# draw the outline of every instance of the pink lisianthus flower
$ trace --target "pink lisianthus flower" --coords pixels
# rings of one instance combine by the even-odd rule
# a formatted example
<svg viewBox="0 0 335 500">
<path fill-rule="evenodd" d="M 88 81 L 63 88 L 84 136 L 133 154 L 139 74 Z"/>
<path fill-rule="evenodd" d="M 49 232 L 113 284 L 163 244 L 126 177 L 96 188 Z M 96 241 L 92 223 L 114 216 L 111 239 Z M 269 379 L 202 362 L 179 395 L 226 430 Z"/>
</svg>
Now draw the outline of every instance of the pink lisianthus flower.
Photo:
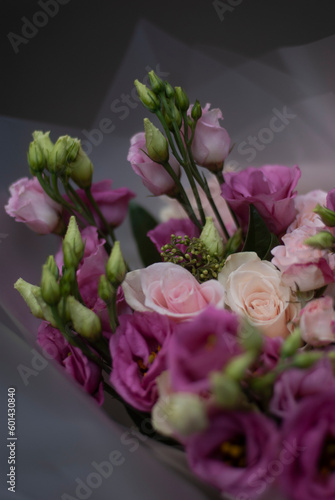
<svg viewBox="0 0 335 500">
<path fill-rule="evenodd" d="M 170 373 L 171 387 L 173 391 L 197 393 L 206 395 L 210 389 L 209 373 L 213 371 L 220 371 L 233 356 L 242 353 L 237 337 L 239 323 L 238 316 L 226 310 L 218 310 L 210 306 L 200 314 L 191 320 L 177 325 L 175 334 L 171 339 L 167 356 L 167 366 Z"/>
<path fill-rule="evenodd" d="M 294 201 L 297 214 L 294 220 L 290 225 L 287 230 L 287 232 L 291 232 L 299 227 L 306 226 L 318 227 L 323 230 L 325 227 L 319 215 L 313 211 L 318 203 L 322 206 L 326 204 L 327 192 L 320 190 L 314 190 L 304 195 L 297 195 Z"/>
<path fill-rule="evenodd" d="M 283 444 L 290 445 L 291 451 L 291 456 L 286 453 L 285 465 L 279 478 L 282 488 L 292 500 L 323 500 L 335 498 L 334 453 L 335 419 L 335 399 L 334 390 L 328 390 L 303 399 L 295 410 L 288 414 L 284 423 L 281 439 Z"/>
<path fill-rule="evenodd" d="M 130 163 L 135 173 L 141 177 L 143 183 L 149 190 L 153 194 L 157 196 L 164 194 L 170 195 L 176 188 L 175 182 L 163 166 L 150 159 L 147 155 L 146 141 L 144 132 L 139 132 L 131 138 L 131 145 L 128 154 L 127 159 Z M 178 177 L 180 177 L 180 166 L 174 157 L 170 157 L 169 162 L 173 170 Z"/>
<path fill-rule="evenodd" d="M 156 381 L 157 377 L 166 369 L 166 354 L 167 346 L 175 325 L 165 316 L 154 313 L 136 313 L 119 317 L 119 326 L 114 334 L 110 338 L 110 349 L 112 358 L 113 368 L 111 375 L 111 382 L 119 394 L 132 406 L 142 411 L 150 411 L 158 398 L 158 391 Z"/>
<path fill-rule="evenodd" d="M 330 283 L 334 283 L 335 256 L 326 250 L 320 250 L 304 244 L 304 240 L 318 233 L 318 227 L 305 225 L 298 228 L 289 233 L 285 234 L 282 238 L 283 245 L 278 246 L 270 250 L 273 256 L 271 263 L 278 267 L 282 273 L 283 281 L 294 289 L 298 287 L 300 291 L 305 291 L 314 290 Z"/>
<path fill-rule="evenodd" d="M 67 342 L 59 330 L 53 327 L 48 323 L 43 321 L 39 327 L 37 337 L 37 342 L 48 355 L 48 357 L 52 358 L 63 367 L 68 374 L 82 386 L 84 390 L 95 398 L 100 406 L 104 400 L 103 385 L 101 369 L 97 364 L 90 360 L 82 353 L 81 349 L 73 346 Z"/>
<path fill-rule="evenodd" d="M 198 238 L 200 235 L 200 231 L 190 219 L 169 219 L 168 221 L 157 225 L 153 230 L 149 231 L 147 235 L 150 239 L 155 245 L 158 251 L 161 252 L 162 246 L 171 242 L 171 234 L 184 237 L 186 235 L 192 239 L 194 237 Z M 180 245 L 180 247 L 183 251 L 185 249 L 185 245 Z"/>
<path fill-rule="evenodd" d="M 328 192 L 326 199 L 326 207 L 331 210 L 334 211 L 335 211 L 335 188 L 334 188 Z"/>
<path fill-rule="evenodd" d="M 220 283 L 216 280 L 212 280 L 199 284 L 195 277 L 187 270 L 175 264 L 166 262 L 152 264 L 146 268 L 130 272 L 128 272 L 122 285 L 126 301 L 130 307 L 136 311 L 154 311 L 177 321 L 182 321 L 187 320 L 195 316 L 208 306 L 212 305 L 220 309 L 224 308 L 224 289 Z"/>
<path fill-rule="evenodd" d="M 24 178 L 20 179 L 11 185 L 9 189 L 11 195 L 5 208 L 8 215 L 15 218 L 16 221 L 25 223 L 30 229 L 39 234 L 48 234 L 54 232 L 61 221 L 61 215 L 62 209 L 61 205 L 52 200 L 44 191 L 36 177 L 32 179 Z"/>
<path fill-rule="evenodd" d="M 270 231 L 277 235 L 283 234 L 295 218 L 296 212 L 294 204 L 294 199 L 297 193 L 295 189 L 301 174 L 300 170 L 297 165 L 292 168 L 276 165 L 268 165 L 258 168 L 252 167 L 236 172 L 227 172 L 224 177 L 226 182 L 221 186 L 221 192 L 223 197 L 237 215 L 241 222 L 242 227 L 246 231 L 248 226 L 249 218 L 249 205 L 253 204 L 262 217 Z"/>
<path fill-rule="evenodd" d="M 202 115 L 197 122 L 191 148 L 192 154 L 194 159 L 197 164 L 208 169 L 214 173 L 222 169 L 223 163 L 229 153 L 231 140 L 227 130 L 220 126 L 219 121 L 223 119 L 222 111 L 218 108 L 210 110 L 210 105 L 208 102 L 202 110 Z M 191 106 L 188 112 L 190 114 L 192 108 Z"/>
<path fill-rule="evenodd" d="M 200 478 L 218 488 L 222 494 L 229 494 L 238 499 L 246 499 L 250 500 L 258 498 L 267 488 L 273 477 L 269 468 L 276 457 L 278 440 L 278 432 L 272 421 L 261 414 L 255 412 L 223 411 L 214 411 L 209 418 L 209 424 L 206 430 L 198 433 L 187 440 L 185 448 L 191 470 Z"/>
<path fill-rule="evenodd" d="M 317 395 L 324 391 L 328 391 L 333 390 L 335 395 L 335 380 L 331 363 L 328 359 L 323 359 L 307 370 L 294 368 L 284 371 L 277 380 L 274 385 L 273 395 L 269 407 L 270 411 L 275 415 L 284 419 L 298 407 L 299 403 L 303 398 Z"/>
<path fill-rule="evenodd" d="M 114 228 L 119 226 L 126 217 L 130 200 L 135 197 L 135 194 L 127 188 L 121 187 L 123 188 L 112 189 L 112 180 L 107 179 L 91 185 L 91 191 L 92 195 L 107 223 Z M 76 192 L 93 214 L 97 227 L 104 230 L 104 226 L 100 218 L 86 195 L 85 191 L 79 188 Z M 68 200 L 67 196 L 63 197 Z"/>
<path fill-rule="evenodd" d="M 301 336 L 304 341 L 310 345 L 317 347 L 323 346 L 335 342 L 335 312 L 333 306 L 333 300 L 330 296 L 326 296 L 308 302 L 302 310 L 300 314 L 300 324 Z"/>
</svg>

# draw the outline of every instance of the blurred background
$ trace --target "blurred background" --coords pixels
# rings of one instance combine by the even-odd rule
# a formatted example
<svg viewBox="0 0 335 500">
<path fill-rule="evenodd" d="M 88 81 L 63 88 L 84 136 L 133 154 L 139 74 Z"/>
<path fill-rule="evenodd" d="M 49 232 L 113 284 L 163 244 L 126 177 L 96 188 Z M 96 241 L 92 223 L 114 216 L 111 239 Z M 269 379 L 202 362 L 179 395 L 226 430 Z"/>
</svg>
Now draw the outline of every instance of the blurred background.
<svg viewBox="0 0 335 500">
<path fill-rule="evenodd" d="M 160 77 L 185 88 L 192 103 L 197 97 L 203 105 L 208 102 L 222 110 L 225 127 L 236 145 L 229 160 L 234 169 L 271 163 L 291 166 L 298 164 L 303 171 L 298 191 L 303 192 L 317 188 L 328 190 L 334 187 L 335 69 L 333 61 L 335 45 L 334 7 L 331 1 L 282 0 L 270 2 L 266 0 L 190 0 L 162 2 L 157 1 L 59 0 L 2 0 L 0 6 L 1 50 L 0 134 L 2 157 L 0 193 L 1 207 L 7 203 L 9 185 L 20 177 L 29 176 L 26 155 L 33 129 L 50 130 L 54 142 L 59 135 L 68 134 L 81 138 L 95 166 L 95 180 L 113 179 L 114 187 L 126 186 L 137 193 L 137 201 L 156 214 L 161 206 L 160 200 L 152 198 L 132 170 L 126 159 L 131 135 L 143 129 L 143 118 L 148 115 L 138 102 L 134 88 L 134 79 L 144 80 L 149 70 L 154 69 Z M 38 237 L 22 224 L 16 223 L 0 209 L 1 326 L 6 330 L 6 349 L 1 354 L 12 359 L 5 378 L 17 376 L 18 350 L 28 356 L 30 347 L 14 344 L 10 332 L 14 331 L 28 342 L 34 335 L 39 322 L 33 319 L 12 285 L 19 276 L 30 282 L 39 283 L 41 265 L 49 254 L 57 250 L 59 242 L 56 237 Z M 56 379 L 67 390 L 61 375 L 49 363 L 38 389 L 36 384 L 26 404 L 43 399 L 43 391 Z M 131 240 L 127 221 L 117 232 L 129 261 L 136 268 L 138 259 Z M 29 483 L 22 498 L 47 498 L 43 489 L 34 495 L 34 485 Z M 22 463 L 27 459 L 32 439 L 23 446 Z M 88 418 L 100 419 L 100 414 L 94 412 L 88 403 Z M 104 498 L 103 485 L 91 498 Z M 64 408 L 64 399 L 57 395 L 55 406 Z M 109 124 L 107 133 L 103 125 L 107 119 Z M 94 445 L 94 437 L 87 446 Z"/>
</svg>

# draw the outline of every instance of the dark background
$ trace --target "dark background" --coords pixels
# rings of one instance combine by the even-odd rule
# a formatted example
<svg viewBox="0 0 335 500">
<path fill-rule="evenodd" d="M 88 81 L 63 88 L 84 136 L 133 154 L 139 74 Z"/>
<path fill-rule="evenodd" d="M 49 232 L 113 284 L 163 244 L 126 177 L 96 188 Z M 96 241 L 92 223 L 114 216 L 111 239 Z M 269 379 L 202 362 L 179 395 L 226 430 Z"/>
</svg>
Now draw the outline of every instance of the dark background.
<svg viewBox="0 0 335 500">
<path fill-rule="evenodd" d="M 335 33 L 334 13 L 335 8 L 332 0 L 315 1 L 301 0 L 246 0 L 231 2 L 235 7 L 223 14 L 225 20 L 221 21 L 211 0 L 170 0 L 166 2 L 147 0 L 143 1 L 69 0 L 67 4 L 59 5 L 59 12 L 26 43 L 19 43 L 16 55 L 7 36 L 9 32 L 22 36 L 23 16 L 31 21 L 35 13 L 42 9 L 36 0 L 1 0 L 1 73 L 0 114 L 15 117 L 76 127 L 89 127 L 93 120 L 123 59 L 124 54 L 139 19 L 146 19 L 157 27 L 192 47 L 199 47 L 216 58 L 216 50 L 223 48 L 249 58 L 256 58 L 276 48 L 310 43 Z"/>
</svg>

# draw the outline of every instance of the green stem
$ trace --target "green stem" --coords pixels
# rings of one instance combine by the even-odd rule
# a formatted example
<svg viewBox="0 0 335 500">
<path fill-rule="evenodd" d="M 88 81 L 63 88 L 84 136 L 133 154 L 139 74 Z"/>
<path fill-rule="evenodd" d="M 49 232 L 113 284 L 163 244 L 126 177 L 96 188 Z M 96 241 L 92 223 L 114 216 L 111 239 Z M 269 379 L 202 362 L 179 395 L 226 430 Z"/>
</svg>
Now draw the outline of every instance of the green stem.
<svg viewBox="0 0 335 500">
<path fill-rule="evenodd" d="M 240 228 L 240 224 L 235 213 L 229 205 L 228 202 L 226 202 L 227 206 L 234 221 L 237 228 Z M 218 181 L 220 188 L 221 186 L 221 185 L 225 183 L 225 182 L 222 170 L 217 172 L 215 174 Z"/>
<path fill-rule="evenodd" d="M 166 134 L 169 144 L 175 157 L 179 164 L 183 163 L 182 157 L 181 159 L 176 148 L 169 129 L 162 113 L 159 109 L 156 113 L 156 114 L 162 125 Z"/>
<path fill-rule="evenodd" d="M 107 232 L 110 236 L 113 242 L 114 244 L 116 240 L 115 235 L 113 230 L 108 223 L 106 219 L 101 211 L 99 206 L 93 196 L 91 191 L 91 187 L 89 187 L 85 189 L 85 193 L 92 205 L 97 214 L 100 218 Z"/>
</svg>

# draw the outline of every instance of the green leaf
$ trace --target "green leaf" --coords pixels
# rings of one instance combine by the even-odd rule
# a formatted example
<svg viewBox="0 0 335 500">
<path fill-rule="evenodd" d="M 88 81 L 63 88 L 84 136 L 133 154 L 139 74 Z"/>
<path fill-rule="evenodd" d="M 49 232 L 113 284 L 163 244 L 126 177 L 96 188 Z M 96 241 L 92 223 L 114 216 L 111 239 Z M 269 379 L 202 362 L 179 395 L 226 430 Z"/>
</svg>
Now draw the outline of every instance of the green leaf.
<svg viewBox="0 0 335 500">
<path fill-rule="evenodd" d="M 131 226 L 132 230 L 142 262 L 145 267 L 157 262 L 161 262 L 161 257 L 155 246 L 147 236 L 148 232 L 156 227 L 158 223 L 154 217 L 146 210 L 135 202 L 130 202 L 129 207 L 129 213 Z"/>
<path fill-rule="evenodd" d="M 280 244 L 277 236 L 270 232 L 256 208 L 251 204 L 249 207 L 249 224 L 246 238 L 244 246 L 242 250 L 244 252 L 256 252 L 259 257 L 264 260 L 271 260 L 271 249 Z"/>
</svg>

